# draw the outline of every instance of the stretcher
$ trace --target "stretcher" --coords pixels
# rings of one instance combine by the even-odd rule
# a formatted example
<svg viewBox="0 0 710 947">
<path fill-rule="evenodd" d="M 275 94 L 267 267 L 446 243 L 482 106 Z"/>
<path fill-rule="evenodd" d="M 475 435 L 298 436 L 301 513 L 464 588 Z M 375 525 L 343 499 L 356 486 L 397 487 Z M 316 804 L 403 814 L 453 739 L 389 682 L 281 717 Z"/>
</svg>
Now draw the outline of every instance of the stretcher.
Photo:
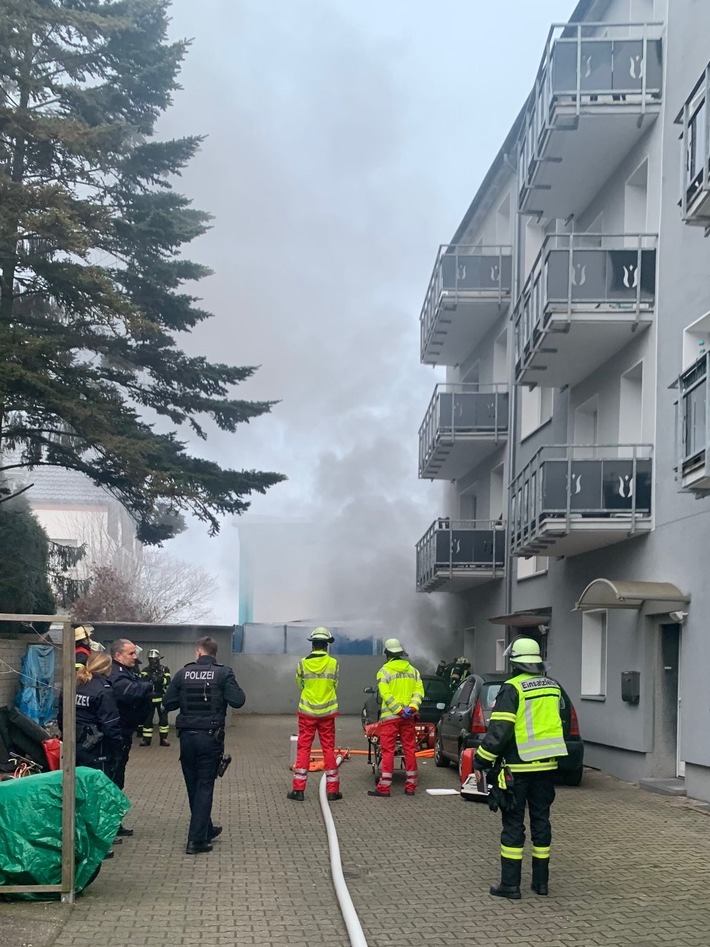
<svg viewBox="0 0 710 947">
<path fill-rule="evenodd" d="M 375 782 L 379 782 L 381 775 L 382 750 L 379 738 L 381 722 L 365 725 L 364 730 L 368 742 L 367 759 L 368 764 L 372 766 Z M 428 757 L 433 756 L 433 745 L 435 734 L 435 724 L 417 722 L 415 726 L 416 736 L 416 757 Z M 398 760 L 400 769 L 405 769 L 403 749 L 399 735 L 396 740 L 394 757 L 395 761 L 394 767 L 396 770 Z"/>
</svg>

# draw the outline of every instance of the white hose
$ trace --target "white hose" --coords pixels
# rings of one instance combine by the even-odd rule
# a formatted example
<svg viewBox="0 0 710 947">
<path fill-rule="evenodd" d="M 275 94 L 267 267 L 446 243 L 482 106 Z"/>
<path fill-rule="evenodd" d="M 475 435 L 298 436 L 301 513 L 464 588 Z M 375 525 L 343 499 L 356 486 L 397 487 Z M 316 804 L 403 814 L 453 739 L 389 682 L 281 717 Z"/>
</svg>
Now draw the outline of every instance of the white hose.
<svg viewBox="0 0 710 947">
<path fill-rule="evenodd" d="M 367 947 L 367 943 L 357 914 L 351 898 L 343 875 L 339 844 L 334 822 L 327 799 L 326 778 L 324 773 L 319 786 L 319 799 L 327 832 L 330 854 L 331 871 L 335 890 L 342 916 L 345 923 L 349 938 L 351 947 Z M 339 767 L 342 761 L 342 757 L 338 756 L 337 761 Z"/>
</svg>

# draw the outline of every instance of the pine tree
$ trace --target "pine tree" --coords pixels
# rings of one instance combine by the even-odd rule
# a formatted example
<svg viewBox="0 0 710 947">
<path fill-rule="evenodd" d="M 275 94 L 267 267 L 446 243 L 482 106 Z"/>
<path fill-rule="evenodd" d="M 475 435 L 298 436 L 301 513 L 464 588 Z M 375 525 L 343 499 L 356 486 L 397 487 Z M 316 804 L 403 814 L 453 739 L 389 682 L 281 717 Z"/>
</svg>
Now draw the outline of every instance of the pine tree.
<svg viewBox="0 0 710 947">
<path fill-rule="evenodd" d="M 183 258 L 182 247 L 207 229 L 210 218 L 173 189 L 172 181 L 200 147 L 199 136 L 163 141 L 154 139 L 156 121 L 169 106 L 188 43 L 167 41 L 168 0 L 2 0 L 0 7 L 0 450 L 15 449 L 24 465 L 51 464 L 79 470 L 117 495 L 140 522 L 139 539 L 156 544 L 175 533 L 175 513 L 192 512 L 217 533 L 220 515 L 242 513 L 248 506 L 247 497 L 285 479 L 278 473 L 228 469 L 189 453 L 176 429 L 183 425 L 204 440 L 206 420 L 229 432 L 270 410 L 273 403 L 236 400 L 232 387 L 250 377 L 255 368 L 210 363 L 203 357 L 190 357 L 177 346 L 175 334 L 190 331 L 210 315 L 184 286 L 209 274 L 208 268 Z"/>
<path fill-rule="evenodd" d="M 25 496 L 20 496 L 0 505 L 0 613 L 31 614 L 55 614 L 55 601 L 47 577 L 49 548 L 46 533 L 30 509 Z M 17 628 L 5 622 L 0 628 L 2 635 Z M 46 630 L 45 625 L 38 626 L 38 630 Z"/>
</svg>

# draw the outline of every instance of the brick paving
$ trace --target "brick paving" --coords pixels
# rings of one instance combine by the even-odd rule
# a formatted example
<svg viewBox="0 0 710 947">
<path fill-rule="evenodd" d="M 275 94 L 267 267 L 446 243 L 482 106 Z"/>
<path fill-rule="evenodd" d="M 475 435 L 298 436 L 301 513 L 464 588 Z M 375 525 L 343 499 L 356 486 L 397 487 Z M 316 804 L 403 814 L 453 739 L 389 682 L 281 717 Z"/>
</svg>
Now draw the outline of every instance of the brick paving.
<svg viewBox="0 0 710 947">
<path fill-rule="evenodd" d="M 453 796 L 428 796 L 426 787 L 457 788 L 455 770 L 438 770 L 430 759 L 421 763 L 420 793 L 413 800 L 402 795 L 403 774 L 396 775 L 391 800 L 367 798 L 374 779 L 363 757 L 356 757 L 342 767 L 344 801 L 332 805 L 347 882 L 370 947 L 436 947 L 462 942 L 485 942 L 496 947 L 659 947 L 706 947 L 710 942 L 707 918 L 710 905 L 710 818 L 704 808 L 686 800 L 655 795 L 592 771 L 579 788 L 560 787 L 554 808 L 550 898 L 539 898 L 529 890 L 529 852 L 524 863 L 523 900 L 511 903 L 490 898 L 487 885 L 497 880 L 499 819 L 484 806 Z M 175 740 L 169 749 L 134 747 L 129 765 L 127 791 L 135 806 L 125 821 L 136 830 L 71 909 L 59 904 L 0 903 L 0 943 L 5 947 L 277 947 L 346 947 L 349 943 L 331 885 L 325 831 L 317 799 L 318 773 L 311 776 L 305 804 L 289 802 L 288 737 L 294 727 L 292 718 L 239 715 L 226 737 L 235 761 L 217 787 L 214 817 L 225 829 L 212 854 L 185 856 L 187 807 Z M 358 718 L 340 719 L 339 744 L 365 748 Z"/>
</svg>

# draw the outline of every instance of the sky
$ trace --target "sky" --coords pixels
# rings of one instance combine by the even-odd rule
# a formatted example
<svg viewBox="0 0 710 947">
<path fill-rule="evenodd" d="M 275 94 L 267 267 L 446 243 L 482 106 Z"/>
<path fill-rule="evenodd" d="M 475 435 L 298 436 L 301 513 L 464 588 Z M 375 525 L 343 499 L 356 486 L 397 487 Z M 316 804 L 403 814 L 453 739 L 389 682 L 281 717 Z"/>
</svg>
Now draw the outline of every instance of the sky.
<svg viewBox="0 0 710 947">
<path fill-rule="evenodd" d="M 252 514 L 312 520 L 329 532 L 332 557 L 314 579 L 325 594 L 324 608 L 381 619 L 399 633 L 452 624 L 445 596 L 415 594 L 415 543 L 443 510 L 441 485 L 417 479 L 418 429 L 441 372 L 419 364 L 419 314 L 438 246 L 452 237 L 531 87 L 551 22 L 566 21 L 577 3 L 566 0 L 294 0 L 174 0 L 171 36 L 192 39 L 174 104 L 158 128 L 162 137 L 204 133 L 205 144 L 175 186 L 214 217 L 212 229 L 189 247 L 189 255 L 215 270 L 196 290 L 214 317 L 180 342 L 191 353 L 235 364 L 261 366 L 238 390 L 238 397 L 279 401 L 272 411 L 231 435 L 216 430 L 196 450 L 228 467 L 282 471 L 289 479 L 253 500 Z M 201 564 L 219 581 L 213 619 L 233 624 L 237 617 L 238 533 L 230 519 L 215 539 L 197 522 L 170 544 L 169 553 Z"/>
</svg>

